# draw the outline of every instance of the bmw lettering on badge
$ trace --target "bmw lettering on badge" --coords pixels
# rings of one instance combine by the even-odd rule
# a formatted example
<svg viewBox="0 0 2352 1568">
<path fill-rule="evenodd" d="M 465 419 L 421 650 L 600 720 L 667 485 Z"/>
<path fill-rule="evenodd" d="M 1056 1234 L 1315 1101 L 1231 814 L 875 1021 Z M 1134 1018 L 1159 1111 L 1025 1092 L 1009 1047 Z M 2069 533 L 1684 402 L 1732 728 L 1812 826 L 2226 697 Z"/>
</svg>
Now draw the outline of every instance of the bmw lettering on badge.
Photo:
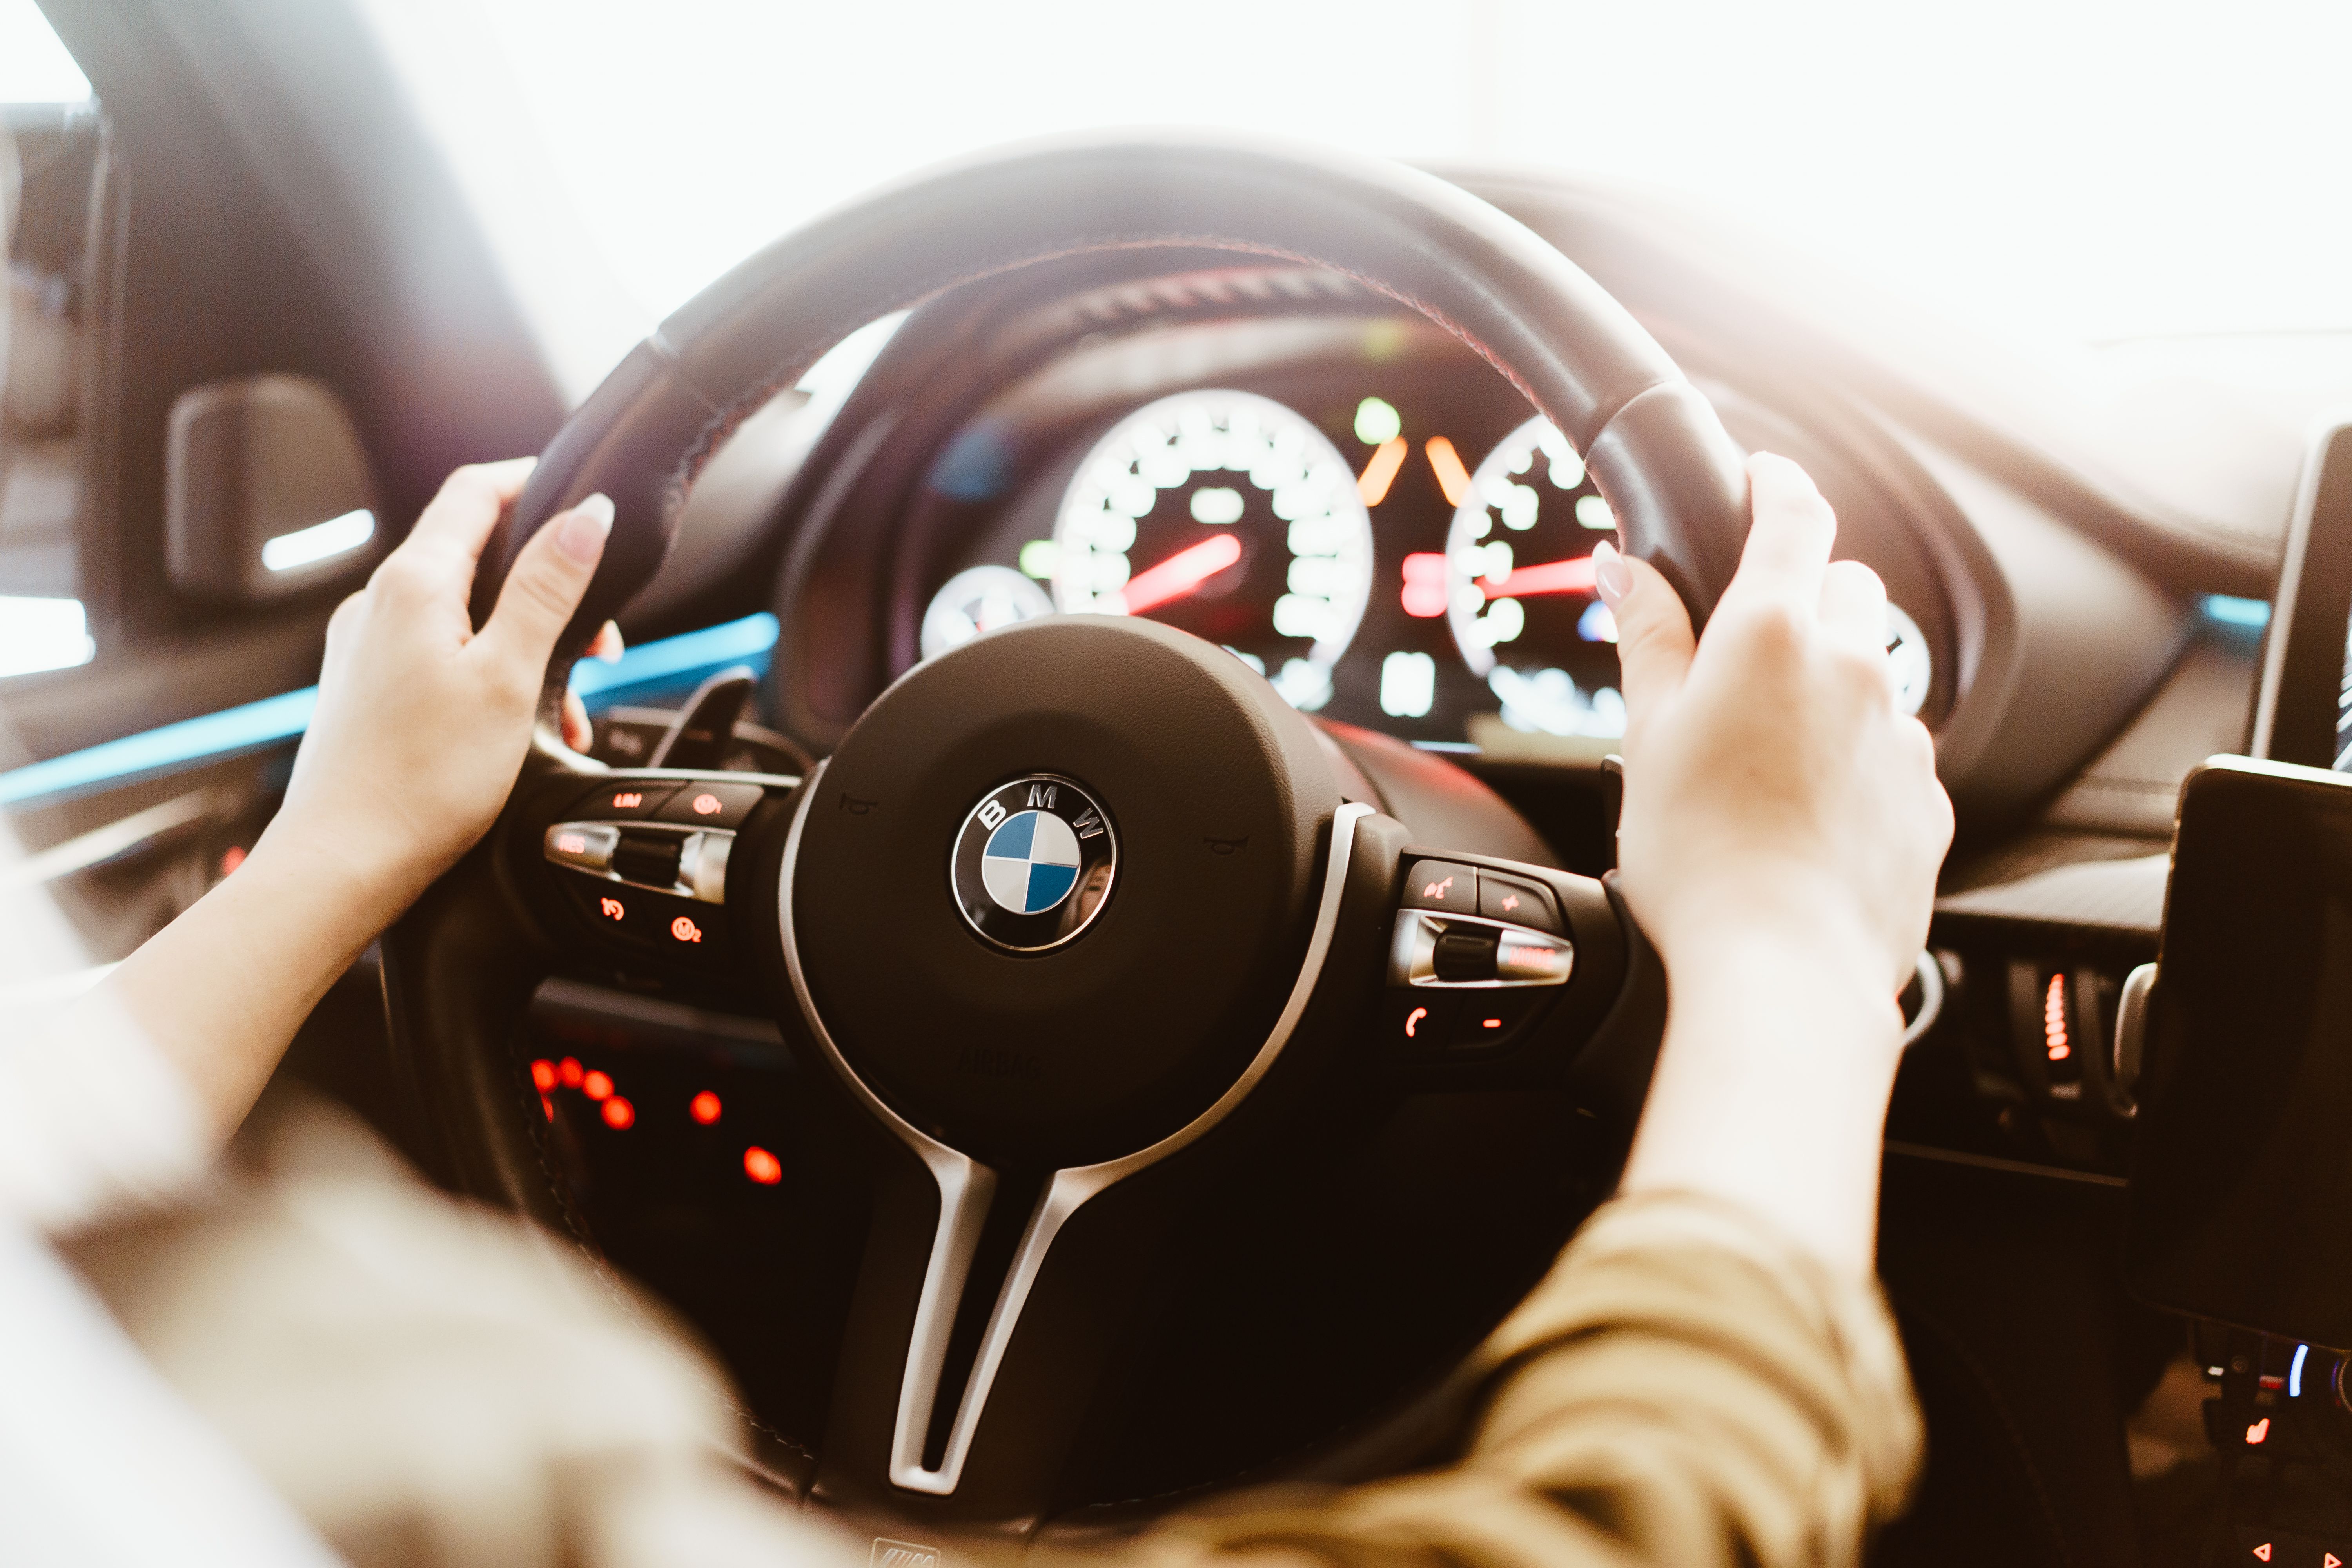
<svg viewBox="0 0 2352 1568">
<path fill-rule="evenodd" d="M 1082 786 L 1062 776 L 1033 773 L 998 787 L 975 805 L 960 829 L 951 858 L 950 882 L 959 907 L 974 931 L 993 945 L 1012 952 L 1038 952 L 1073 940 L 1091 923 L 1108 900 L 1118 866 L 1116 837 L 1107 814 Z"/>
</svg>

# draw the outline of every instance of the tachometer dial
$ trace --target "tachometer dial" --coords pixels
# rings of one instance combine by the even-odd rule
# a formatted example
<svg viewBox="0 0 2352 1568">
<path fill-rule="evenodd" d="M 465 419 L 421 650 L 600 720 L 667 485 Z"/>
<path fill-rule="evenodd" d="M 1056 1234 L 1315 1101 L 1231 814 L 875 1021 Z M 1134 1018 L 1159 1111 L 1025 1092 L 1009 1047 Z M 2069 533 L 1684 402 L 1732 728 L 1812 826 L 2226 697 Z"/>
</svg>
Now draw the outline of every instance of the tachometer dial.
<svg viewBox="0 0 2352 1568">
<path fill-rule="evenodd" d="M 1080 463 L 1056 516 L 1051 579 L 1055 605 L 1066 612 L 1146 615 L 1220 643 L 1266 675 L 1287 700 L 1303 709 L 1319 708 L 1330 694 L 1330 673 L 1357 631 L 1370 591 L 1373 559 L 1370 518 L 1349 465 L 1329 441 L 1299 414 L 1265 397 L 1234 390 L 1202 390 L 1162 398 L 1130 414 L 1107 433 Z"/>
<path fill-rule="evenodd" d="M 1569 441 L 1540 416 L 1521 425 L 1480 462 L 1453 518 L 1446 547 L 1447 619 L 1458 649 L 1471 671 L 1486 681 L 1507 723 L 1519 730 L 1560 735 L 1614 736 L 1623 733 L 1624 707 L 1617 684 L 1614 623 L 1595 594 L 1591 548 L 1614 531 L 1615 521 Z"/>
</svg>

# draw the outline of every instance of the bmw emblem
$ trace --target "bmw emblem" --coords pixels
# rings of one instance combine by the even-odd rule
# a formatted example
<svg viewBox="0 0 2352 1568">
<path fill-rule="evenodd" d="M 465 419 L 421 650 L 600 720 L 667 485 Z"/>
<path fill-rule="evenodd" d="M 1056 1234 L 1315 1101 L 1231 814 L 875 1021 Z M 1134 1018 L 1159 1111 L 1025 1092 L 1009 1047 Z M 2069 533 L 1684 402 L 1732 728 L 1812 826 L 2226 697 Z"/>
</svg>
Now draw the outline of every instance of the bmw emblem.
<svg viewBox="0 0 2352 1568">
<path fill-rule="evenodd" d="M 958 834 L 950 861 L 950 883 L 958 906 L 973 930 L 992 945 L 1013 952 L 1041 952 L 1071 941 L 1085 930 L 1107 901 L 1117 868 L 1117 843 L 1108 815 L 1085 789 L 1066 777 L 1041 773 L 1024 776 L 993 790 L 974 805 Z"/>
</svg>

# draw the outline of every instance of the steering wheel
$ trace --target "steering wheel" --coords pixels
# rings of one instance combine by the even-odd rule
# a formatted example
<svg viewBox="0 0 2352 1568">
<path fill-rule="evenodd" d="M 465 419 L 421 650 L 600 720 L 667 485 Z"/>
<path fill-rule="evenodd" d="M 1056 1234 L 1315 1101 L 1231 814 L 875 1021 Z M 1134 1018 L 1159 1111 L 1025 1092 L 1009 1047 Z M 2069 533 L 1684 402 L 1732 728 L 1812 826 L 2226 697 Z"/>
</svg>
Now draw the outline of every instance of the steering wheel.
<svg viewBox="0 0 2352 1568">
<path fill-rule="evenodd" d="M 618 512 L 601 568 L 548 676 L 538 738 L 499 826 L 386 937 L 385 973 L 394 1046 L 415 1068 L 458 1185 L 527 1211 L 553 1215 L 536 1100 L 508 1047 L 534 985 L 554 967 L 585 967 L 772 1016 L 846 1118 L 882 1131 L 898 1154 L 881 1187 L 835 1377 L 816 1490 L 854 1509 L 998 1524 L 1040 1518 L 1159 1237 L 1202 1182 L 1282 1131 L 1318 1086 L 1373 1058 L 1407 1059 L 1450 1085 L 1564 1083 L 1630 1133 L 1663 1018 L 1663 983 L 1610 886 L 1487 852 L 1525 830 L 1425 844 L 1265 681 L 1219 647 L 1139 618 L 1055 616 L 981 637 L 900 678 L 805 780 L 602 767 L 562 746 L 556 717 L 572 658 L 660 564 L 694 473 L 733 427 L 855 327 L 979 279 L 1089 252 L 1205 248 L 1330 268 L 1412 308 L 1484 355 L 1582 451 L 1632 552 L 1655 563 L 1701 617 L 1731 576 L 1746 526 L 1742 458 L 1708 405 L 1627 312 L 1545 241 L 1461 189 L 1400 165 L 1204 140 L 1159 139 L 1034 147 L 930 174 L 839 211 L 748 260 L 659 326 L 557 434 L 482 565 L 477 605 L 491 604 L 519 547 L 554 513 L 599 490 Z"/>
</svg>

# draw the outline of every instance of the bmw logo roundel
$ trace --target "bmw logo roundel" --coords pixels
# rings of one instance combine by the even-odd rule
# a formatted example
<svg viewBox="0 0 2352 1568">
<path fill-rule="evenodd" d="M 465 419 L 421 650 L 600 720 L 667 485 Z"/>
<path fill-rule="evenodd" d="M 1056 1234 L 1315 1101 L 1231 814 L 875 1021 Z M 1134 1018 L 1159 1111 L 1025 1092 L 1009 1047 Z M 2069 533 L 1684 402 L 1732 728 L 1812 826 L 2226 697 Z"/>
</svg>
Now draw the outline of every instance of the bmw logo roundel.
<svg viewBox="0 0 2352 1568">
<path fill-rule="evenodd" d="M 965 818 L 951 852 L 951 890 L 969 925 L 990 943 L 1013 952 L 1039 952 L 1057 946 L 1078 936 L 1098 913 L 1109 894 L 1118 862 L 1116 837 L 1107 814 L 1083 787 L 1060 775 L 1036 773 L 1016 779 L 982 796 Z"/>
</svg>

